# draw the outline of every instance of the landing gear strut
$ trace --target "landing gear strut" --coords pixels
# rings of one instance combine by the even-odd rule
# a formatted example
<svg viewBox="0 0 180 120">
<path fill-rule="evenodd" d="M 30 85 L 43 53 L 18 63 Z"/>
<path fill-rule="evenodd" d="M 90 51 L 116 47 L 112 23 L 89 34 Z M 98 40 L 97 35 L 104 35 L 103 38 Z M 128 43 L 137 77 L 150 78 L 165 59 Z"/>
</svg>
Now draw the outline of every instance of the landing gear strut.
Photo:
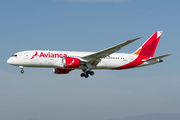
<svg viewBox="0 0 180 120">
<path fill-rule="evenodd" d="M 23 70 L 20 71 L 23 75 L 24 71 L 23 66 L 20 66 L 18 67 Z"/>
<path fill-rule="evenodd" d="M 86 71 L 83 73 L 82 72 L 80 76 L 83 77 L 88 78 L 90 74 L 91 76 L 94 75 L 94 71 L 90 70 L 88 70 Z"/>
</svg>

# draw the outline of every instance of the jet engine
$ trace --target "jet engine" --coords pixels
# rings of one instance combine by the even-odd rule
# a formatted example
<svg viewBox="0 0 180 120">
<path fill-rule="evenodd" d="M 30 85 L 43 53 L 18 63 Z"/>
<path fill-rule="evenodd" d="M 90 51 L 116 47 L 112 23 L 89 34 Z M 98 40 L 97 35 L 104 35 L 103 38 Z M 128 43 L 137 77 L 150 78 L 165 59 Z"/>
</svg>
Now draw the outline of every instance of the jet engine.
<svg viewBox="0 0 180 120">
<path fill-rule="evenodd" d="M 62 68 L 78 68 L 80 65 L 80 60 L 77 58 L 69 57 L 66 57 L 62 58 L 54 64 L 55 67 Z"/>
<path fill-rule="evenodd" d="M 63 64 L 62 68 L 78 68 L 80 65 L 80 60 L 76 58 L 68 57 L 64 57 L 66 58 L 62 58 L 62 64 L 63 62 L 62 66 Z"/>
<path fill-rule="evenodd" d="M 68 68 L 64 69 L 59 68 L 54 68 L 53 70 L 55 75 L 56 74 L 68 74 L 70 71 Z"/>
</svg>

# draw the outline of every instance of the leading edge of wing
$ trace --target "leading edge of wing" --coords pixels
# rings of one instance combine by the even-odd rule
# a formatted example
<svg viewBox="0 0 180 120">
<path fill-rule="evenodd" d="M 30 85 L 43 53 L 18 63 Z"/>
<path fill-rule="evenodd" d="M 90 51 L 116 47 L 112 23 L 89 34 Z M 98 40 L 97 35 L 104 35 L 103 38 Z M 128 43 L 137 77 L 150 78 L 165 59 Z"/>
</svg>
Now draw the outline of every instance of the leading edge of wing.
<svg viewBox="0 0 180 120">
<path fill-rule="evenodd" d="M 137 37 L 139 38 L 132 39 L 119 44 L 109 48 L 105 49 L 89 55 L 82 57 L 80 58 L 83 60 L 87 62 L 91 61 L 92 60 L 103 58 L 105 58 L 105 57 L 110 55 L 118 51 L 123 47 L 143 37 Z"/>
</svg>

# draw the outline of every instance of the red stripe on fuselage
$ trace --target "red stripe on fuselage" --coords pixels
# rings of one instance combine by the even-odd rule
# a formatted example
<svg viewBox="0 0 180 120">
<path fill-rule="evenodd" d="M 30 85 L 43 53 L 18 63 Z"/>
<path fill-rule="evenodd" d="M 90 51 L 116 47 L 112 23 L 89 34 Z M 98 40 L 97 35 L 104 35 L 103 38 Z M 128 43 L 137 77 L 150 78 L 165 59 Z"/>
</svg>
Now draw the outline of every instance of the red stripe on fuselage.
<svg viewBox="0 0 180 120">
<path fill-rule="evenodd" d="M 115 68 L 114 69 L 118 70 L 122 69 L 126 69 L 135 67 L 144 63 L 145 62 L 141 60 L 145 60 L 150 58 L 146 56 L 143 56 L 139 55 L 135 60 L 125 65 Z"/>
</svg>

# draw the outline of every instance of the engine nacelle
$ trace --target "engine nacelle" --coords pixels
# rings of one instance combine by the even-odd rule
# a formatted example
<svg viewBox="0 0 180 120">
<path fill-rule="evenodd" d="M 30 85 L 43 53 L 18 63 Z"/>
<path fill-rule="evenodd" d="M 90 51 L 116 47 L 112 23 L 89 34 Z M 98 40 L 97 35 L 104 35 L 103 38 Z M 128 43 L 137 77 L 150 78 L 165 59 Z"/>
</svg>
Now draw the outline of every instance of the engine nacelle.
<svg viewBox="0 0 180 120">
<path fill-rule="evenodd" d="M 80 60 L 77 58 L 67 57 L 66 57 L 62 58 L 62 60 L 63 66 L 61 67 L 66 68 L 78 68 L 80 65 Z"/>
<path fill-rule="evenodd" d="M 70 71 L 68 68 L 64 69 L 59 68 L 54 68 L 53 70 L 55 75 L 56 74 L 68 74 Z"/>
</svg>

